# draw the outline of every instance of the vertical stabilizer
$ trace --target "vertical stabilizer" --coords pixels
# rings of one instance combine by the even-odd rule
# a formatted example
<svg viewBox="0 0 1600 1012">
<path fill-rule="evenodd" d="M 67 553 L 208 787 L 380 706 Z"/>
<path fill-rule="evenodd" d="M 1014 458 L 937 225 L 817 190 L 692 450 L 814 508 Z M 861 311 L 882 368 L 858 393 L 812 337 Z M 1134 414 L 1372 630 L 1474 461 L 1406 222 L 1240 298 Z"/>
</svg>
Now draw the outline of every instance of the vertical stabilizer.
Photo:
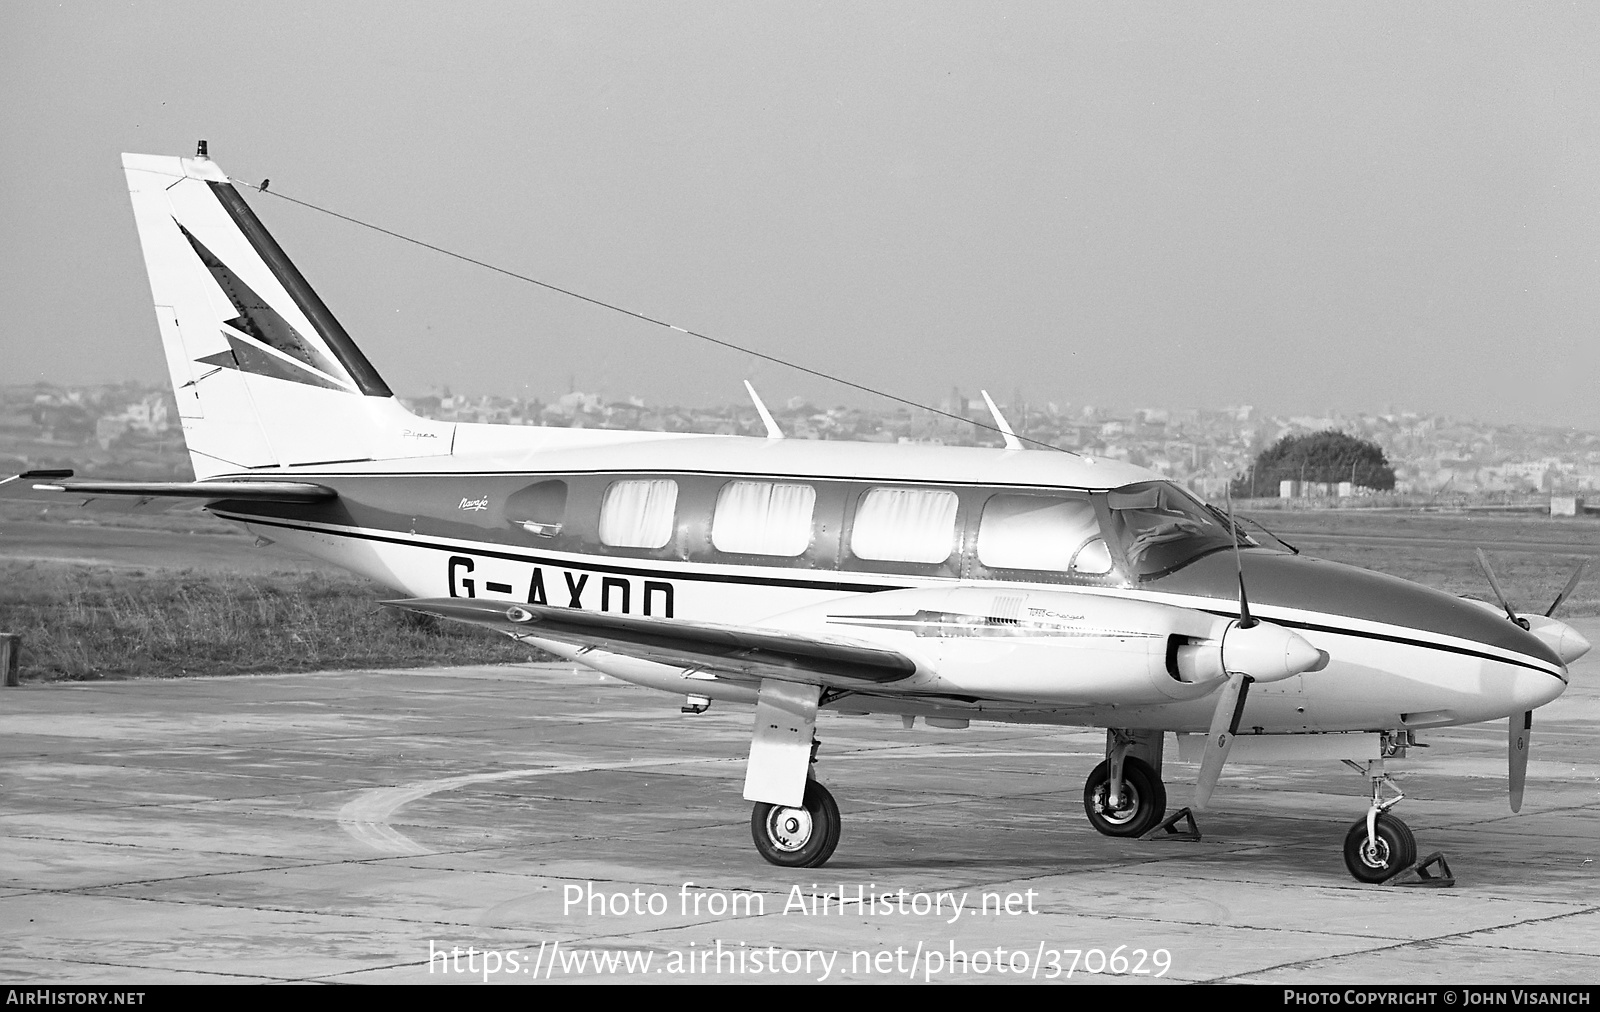
<svg viewBox="0 0 1600 1012">
<path fill-rule="evenodd" d="M 153 295 L 159 329 L 197 479 L 244 469 L 446 454 L 451 450 L 455 426 L 414 417 L 397 402 L 386 384 L 218 167 L 207 158 L 123 154 L 123 162 Z"/>
</svg>

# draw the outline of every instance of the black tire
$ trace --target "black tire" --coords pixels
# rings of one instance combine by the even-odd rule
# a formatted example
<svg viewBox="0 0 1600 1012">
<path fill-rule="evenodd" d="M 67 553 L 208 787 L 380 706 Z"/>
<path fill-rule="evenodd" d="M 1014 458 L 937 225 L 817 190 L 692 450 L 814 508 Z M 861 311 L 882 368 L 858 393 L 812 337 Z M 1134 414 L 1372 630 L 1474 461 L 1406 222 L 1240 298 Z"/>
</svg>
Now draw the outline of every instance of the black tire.
<svg viewBox="0 0 1600 1012">
<path fill-rule="evenodd" d="M 1089 775 L 1084 788 L 1084 807 L 1090 823 L 1100 834 L 1115 837 L 1138 837 L 1157 826 L 1165 815 L 1167 799 L 1164 785 L 1151 766 L 1139 758 L 1129 757 L 1123 761 L 1123 781 L 1119 799 L 1120 808 L 1109 810 L 1106 804 L 1109 780 L 1109 764 L 1103 761 Z"/>
<path fill-rule="evenodd" d="M 1404 822 L 1386 813 L 1378 813 L 1375 825 L 1376 846 L 1374 853 L 1368 853 L 1367 846 L 1368 839 L 1366 819 L 1359 820 L 1351 826 L 1344 843 L 1344 857 L 1347 868 L 1354 878 L 1365 883 L 1380 883 L 1393 877 L 1412 865 L 1416 859 L 1416 844 L 1412 832 Z"/>
<path fill-rule="evenodd" d="M 759 853 L 769 863 L 783 867 L 800 868 L 821 866 L 831 857 L 839 841 L 841 830 L 839 810 L 830 792 L 816 780 L 808 780 L 801 809 L 763 803 L 754 805 L 751 818 L 752 837 Z"/>
</svg>

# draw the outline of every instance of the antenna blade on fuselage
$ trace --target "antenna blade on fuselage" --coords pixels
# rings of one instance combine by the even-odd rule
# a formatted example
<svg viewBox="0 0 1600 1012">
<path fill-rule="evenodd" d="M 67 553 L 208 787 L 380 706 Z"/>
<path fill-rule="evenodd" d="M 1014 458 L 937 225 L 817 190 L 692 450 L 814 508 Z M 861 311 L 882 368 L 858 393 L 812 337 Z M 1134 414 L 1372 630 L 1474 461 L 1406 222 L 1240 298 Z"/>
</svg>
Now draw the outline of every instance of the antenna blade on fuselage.
<svg viewBox="0 0 1600 1012">
<path fill-rule="evenodd" d="M 774 439 L 784 438 L 783 433 L 768 409 L 750 382 L 746 380 L 744 385 L 765 427 L 767 438 Z"/>
<path fill-rule="evenodd" d="M 997 427 L 1003 435 L 1005 448 L 1011 450 L 1017 450 L 1024 449 L 1023 445 L 986 390 L 982 390 L 981 393 L 996 423 Z"/>
</svg>

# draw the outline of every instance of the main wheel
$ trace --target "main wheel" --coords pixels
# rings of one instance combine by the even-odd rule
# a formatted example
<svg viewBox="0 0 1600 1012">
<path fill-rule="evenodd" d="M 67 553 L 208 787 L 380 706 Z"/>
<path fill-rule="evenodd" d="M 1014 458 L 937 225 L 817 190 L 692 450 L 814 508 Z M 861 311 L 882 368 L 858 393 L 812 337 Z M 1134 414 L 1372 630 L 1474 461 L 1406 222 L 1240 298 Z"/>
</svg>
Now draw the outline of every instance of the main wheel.
<svg viewBox="0 0 1600 1012">
<path fill-rule="evenodd" d="M 1354 823 L 1347 834 L 1344 844 L 1344 857 L 1347 868 L 1358 881 L 1369 883 L 1383 882 L 1409 867 L 1416 859 L 1416 844 L 1413 834 L 1404 822 L 1386 813 L 1378 813 L 1375 824 L 1375 843 L 1369 846 L 1366 822 L 1364 818 Z"/>
<path fill-rule="evenodd" d="M 1165 813 L 1167 799 L 1164 785 L 1151 766 L 1138 758 L 1129 757 L 1123 760 L 1123 775 L 1118 807 L 1112 809 L 1107 803 L 1109 791 L 1109 764 L 1103 761 L 1091 773 L 1084 788 L 1084 808 L 1091 824 L 1100 834 L 1116 837 L 1138 837 L 1158 825 Z"/>
<path fill-rule="evenodd" d="M 771 864 L 786 867 L 819 867 L 832 856 L 840 838 L 841 822 L 837 806 L 830 792 L 816 780 L 807 780 L 802 808 L 759 803 L 754 806 L 751 819 L 752 838 L 761 856 Z"/>
</svg>

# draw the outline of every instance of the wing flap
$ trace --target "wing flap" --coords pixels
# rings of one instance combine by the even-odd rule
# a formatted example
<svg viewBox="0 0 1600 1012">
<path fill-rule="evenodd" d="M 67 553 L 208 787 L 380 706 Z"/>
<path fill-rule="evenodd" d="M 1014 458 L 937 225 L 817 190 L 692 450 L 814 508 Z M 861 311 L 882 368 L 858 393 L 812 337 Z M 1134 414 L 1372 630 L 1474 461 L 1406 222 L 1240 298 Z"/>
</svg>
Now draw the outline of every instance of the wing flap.
<svg viewBox="0 0 1600 1012">
<path fill-rule="evenodd" d="M 764 629 L 485 600 L 448 598 L 387 601 L 384 605 L 482 625 L 507 632 L 580 645 L 601 647 L 686 667 L 856 689 L 900 681 L 916 674 L 917 662 L 897 651 Z"/>
</svg>

